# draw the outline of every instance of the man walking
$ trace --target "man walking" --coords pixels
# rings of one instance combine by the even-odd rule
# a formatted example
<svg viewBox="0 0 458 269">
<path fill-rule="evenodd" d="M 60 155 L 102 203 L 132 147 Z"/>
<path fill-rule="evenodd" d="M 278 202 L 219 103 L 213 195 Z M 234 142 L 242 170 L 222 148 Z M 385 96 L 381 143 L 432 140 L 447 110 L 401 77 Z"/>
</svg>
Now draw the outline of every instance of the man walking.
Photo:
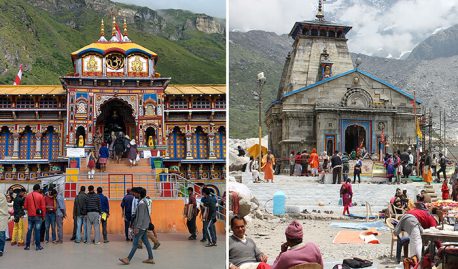
<svg viewBox="0 0 458 269">
<path fill-rule="evenodd" d="M 104 243 L 108 243 L 109 242 L 107 236 L 107 222 L 109 215 L 109 203 L 108 198 L 104 195 L 103 194 L 103 189 L 100 187 L 97 188 L 97 193 L 100 199 L 101 207 L 101 211 L 102 213 L 101 218 L 102 228 L 102 232 Z"/>
<path fill-rule="evenodd" d="M 80 191 L 74 201 L 73 215 L 77 222 L 75 243 L 80 243 L 81 241 L 81 235 L 82 229 L 83 227 L 84 235 L 84 241 L 87 241 L 87 236 L 86 232 L 87 228 L 87 212 L 85 207 L 87 196 L 85 192 L 85 186 L 81 186 Z"/>
<path fill-rule="evenodd" d="M 441 182 L 440 178 L 440 174 L 442 171 L 444 179 L 445 181 L 446 177 L 446 160 L 445 156 L 441 153 L 439 153 L 439 163 L 440 169 L 436 172 L 437 176 L 438 182 Z"/>
<path fill-rule="evenodd" d="M 144 243 L 148 253 L 148 259 L 143 261 L 143 263 L 154 264 L 153 253 L 147 235 L 147 230 L 151 221 L 150 216 L 148 211 L 147 202 L 144 200 L 146 196 L 146 189 L 139 187 L 138 189 L 138 193 L 134 193 L 139 199 L 135 214 L 135 217 L 132 224 L 135 237 L 133 241 L 132 248 L 128 256 L 128 257 L 118 259 L 124 264 L 128 265 L 135 254 L 138 247 L 138 244 L 140 240 Z"/>
<path fill-rule="evenodd" d="M 54 188 L 53 192 L 56 198 L 56 202 L 57 206 L 56 213 L 57 234 L 58 238 L 57 243 L 62 244 L 63 242 L 63 219 L 66 218 L 66 208 L 65 204 L 64 199 L 61 193 L 57 193 L 57 192 Z"/>
<path fill-rule="evenodd" d="M 36 250 L 42 250 L 43 248 L 40 243 L 40 235 L 42 220 L 45 216 L 45 203 L 43 195 L 39 192 L 40 188 L 40 184 L 35 184 L 33 187 L 33 192 L 27 195 L 25 199 L 24 207 L 27 211 L 28 217 L 28 231 L 27 233 L 25 250 L 30 250 L 30 247 L 32 231 L 34 230 Z"/>
<path fill-rule="evenodd" d="M 217 220 L 216 215 L 216 209 L 217 201 L 215 196 L 211 194 L 211 192 L 209 188 L 207 188 L 203 190 L 203 194 L 206 199 L 205 206 L 206 206 L 208 211 L 207 220 L 206 233 L 207 231 L 207 238 L 209 242 L 206 246 L 207 247 L 211 247 L 216 246 L 216 241 L 217 241 L 215 224 Z"/>
<path fill-rule="evenodd" d="M 337 184 L 335 183 L 341 184 L 341 179 L 342 165 L 342 161 L 339 155 L 338 156 L 339 151 L 335 151 L 334 154 L 331 159 L 331 166 L 333 173 L 333 184 Z"/>
<path fill-rule="evenodd" d="M 187 206 L 187 227 L 190 234 L 191 234 L 188 239 L 191 240 L 195 240 L 197 239 L 196 230 L 196 216 L 197 206 L 196 199 L 193 188 L 192 187 L 188 187 L 189 199 Z"/>
<path fill-rule="evenodd" d="M 131 188 L 127 189 L 126 194 L 123 198 L 121 204 L 122 210 L 122 214 L 124 219 L 125 227 L 125 235 L 126 241 L 129 241 L 129 228 L 131 223 L 132 211 L 132 203 L 134 198 L 132 194 L 131 193 Z"/>
<path fill-rule="evenodd" d="M 94 242 L 96 245 L 100 244 L 100 222 L 101 204 L 99 196 L 94 192 L 94 186 L 90 185 L 88 188 L 88 192 L 86 200 L 85 206 L 87 213 L 87 225 L 86 234 L 87 234 L 85 243 L 89 242 L 91 238 L 92 227 L 94 227 Z"/>
</svg>

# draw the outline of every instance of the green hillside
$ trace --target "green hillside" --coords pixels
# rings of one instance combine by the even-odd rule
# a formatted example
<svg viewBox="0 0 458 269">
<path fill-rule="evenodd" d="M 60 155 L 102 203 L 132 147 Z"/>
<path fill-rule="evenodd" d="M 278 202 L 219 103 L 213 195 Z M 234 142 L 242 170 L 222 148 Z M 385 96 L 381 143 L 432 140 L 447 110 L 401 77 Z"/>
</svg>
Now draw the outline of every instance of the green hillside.
<svg viewBox="0 0 458 269">
<path fill-rule="evenodd" d="M 101 19 L 105 19 L 105 29 L 107 40 L 111 34 L 111 12 L 114 6 L 118 10 L 128 8 L 132 10 L 139 10 L 132 19 L 127 19 L 135 23 L 129 23 L 129 39 L 159 54 L 157 69 L 163 77 L 172 77 L 172 83 L 225 83 L 225 43 L 224 34 L 206 34 L 190 27 L 181 27 L 182 24 L 194 20 L 196 15 L 189 12 L 180 12 L 181 18 L 173 24 L 170 21 L 174 16 L 160 17 L 155 11 L 143 8 L 118 4 L 108 1 L 99 1 L 107 5 L 106 11 L 103 6 L 96 9 L 90 7 L 87 1 L 64 0 L 56 2 L 58 6 L 52 6 L 54 1 L 0 0 L 0 84 L 11 84 L 17 72 L 19 64 L 24 64 L 23 84 L 59 84 L 59 77 L 72 71 L 72 65 L 70 53 L 98 39 Z M 170 25 L 179 30 L 173 39 L 169 37 L 174 30 L 161 25 Z M 166 10 L 160 14 L 167 14 L 180 11 Z M 145 19 L 138 19 L 138 14 L 146 13 Z M 121 16 L 118 16 L 118 24 L 121 24 Z M 158 21 L 163 24 L 157 26 Z"/>
</svg>

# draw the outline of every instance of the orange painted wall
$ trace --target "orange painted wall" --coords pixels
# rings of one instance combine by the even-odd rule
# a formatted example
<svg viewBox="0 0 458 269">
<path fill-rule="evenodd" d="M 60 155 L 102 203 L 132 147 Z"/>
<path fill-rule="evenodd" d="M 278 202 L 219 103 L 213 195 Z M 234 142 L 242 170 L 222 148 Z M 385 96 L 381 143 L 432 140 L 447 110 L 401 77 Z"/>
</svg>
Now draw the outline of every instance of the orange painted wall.
<svg viewBox="0 0 458 269">
<path fill-rule="evenodd" d="M 187 229 L 185 220 L 183 214 L 184 200 L 153 200 L 152 209 L 152 221 L 154 224 L 157 232 L 175 232 L 187 233 Z M 113 234 L 124 234 L 124 221 L 122 217 L 122 211 L 120 206 L 121 202 L 120 200 L 112 200 L 110 203 L 110 216 L 108 220 L 108 233 Z M 64 221 L 64 234 L 72 234 L 73 228 L 73 200 L 65 200 L 68 216 Z M 217 233 L 221 234 L 225 234 L 225 223 L 218 221 L 216 225 Z M 199 217 L 196 221 L 199 233 L 200 235 L 202 231 L 202 222 Z"/>
</svg>

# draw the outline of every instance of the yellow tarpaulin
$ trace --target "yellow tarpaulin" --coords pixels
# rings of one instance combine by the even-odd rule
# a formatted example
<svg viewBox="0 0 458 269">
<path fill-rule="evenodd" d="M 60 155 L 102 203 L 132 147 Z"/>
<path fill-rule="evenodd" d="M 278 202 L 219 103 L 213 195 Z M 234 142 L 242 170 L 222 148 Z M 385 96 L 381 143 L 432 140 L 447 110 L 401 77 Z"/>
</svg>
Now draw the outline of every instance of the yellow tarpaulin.
<svg viewBox="0 0 458 269">
<path fill-rule="evenodd" d="M 259 144 L 256 144 L 247 149 L 248 155 L 251 157 L 257 158 L 259 154 Z M 261 145 L 261 151 L 263 156 L 267 154 L 267 148 Z"/>
</svg>

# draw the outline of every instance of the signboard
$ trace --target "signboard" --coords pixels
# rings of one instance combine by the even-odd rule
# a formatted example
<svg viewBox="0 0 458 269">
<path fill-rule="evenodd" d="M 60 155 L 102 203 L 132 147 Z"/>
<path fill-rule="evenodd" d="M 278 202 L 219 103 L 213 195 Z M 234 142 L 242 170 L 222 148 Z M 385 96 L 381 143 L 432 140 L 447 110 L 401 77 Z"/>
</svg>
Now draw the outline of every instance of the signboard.
<svg viewBox="0 0 458 269">
<path fill-rule="evenodd" d="M 85 152 L 84 148 L 67 148 L 66 150 L 67 152 L 66 157 L 85 157 Z"/>
<path fill-rule="evenodd" d="M 143 152 L 143 158 L 148 159 L 146 158 L 151 158 L 152 157 L 151 152 L 150 150 L 146 150 L 144 151 Z"/>
</svg>

